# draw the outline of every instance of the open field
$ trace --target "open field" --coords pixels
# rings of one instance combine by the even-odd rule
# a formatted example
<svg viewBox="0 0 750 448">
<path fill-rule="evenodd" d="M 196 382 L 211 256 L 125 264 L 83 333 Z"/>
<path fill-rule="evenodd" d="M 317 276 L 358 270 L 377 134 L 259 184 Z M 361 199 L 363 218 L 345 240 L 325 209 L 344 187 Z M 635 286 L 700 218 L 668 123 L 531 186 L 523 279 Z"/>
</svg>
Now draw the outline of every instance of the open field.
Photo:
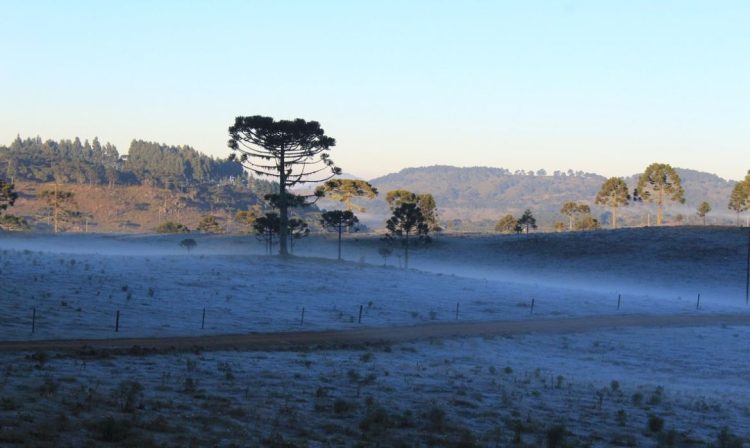
<svg viewBox="0 0 750 448">
<path fill-rule="evenodd" d="M 409 272 L 398 268 L 395 255 L 383 267 L 375 238 L 352 236 L 345 241 L 345 262 L 335 262 L 335 241 L 315 236 L 294 244 L 298 256 L 286 261 L 263 255 L 263 244 L 252 238 L 195 236 L 199 246 L 189 255 L 177 245 L 182 236 L 26 235 L 1 238 L 0 339 L 23 345 L 53 339 L 106 339 L 86 349 L 58 352 L 48 345 L 1 353 L 4 374 L 0 387 L 0 443 L 39 446 L 95 446 L 105 442 L 134 446 L 268 445 L 273 446 L 537 446 L 564 438 L 568 446 L 738 446 L 750 440 L 750 340 L 749 311 L 744 301 L 745 234 L 733 229 L 674 228 L 506 237 L 440 237 L 432 247 L 415 252 Z M 119 339 L 125 351 L 108 351 L 106 338 L 187 337 L 212 336 L 218 344 L 187 343 L 188 351 L 170 349 L 169 340 Z M 222 335 L 248 333 L 247 341 L 261 341 L 282 330 L 291 341 L 257 345 Z M 120 311 L 119 332 L 115 332 L 116 311 Z"/>
</svg>

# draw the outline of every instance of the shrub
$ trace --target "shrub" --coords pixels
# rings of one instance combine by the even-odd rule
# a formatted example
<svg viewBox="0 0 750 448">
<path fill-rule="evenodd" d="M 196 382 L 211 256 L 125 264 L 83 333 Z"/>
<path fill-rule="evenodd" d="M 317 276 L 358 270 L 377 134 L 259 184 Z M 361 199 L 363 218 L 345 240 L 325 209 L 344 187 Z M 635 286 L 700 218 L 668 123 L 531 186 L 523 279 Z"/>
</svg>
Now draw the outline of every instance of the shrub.
<svg viewBox="0 0 750 448">
<path fill-rule="evenodd" d="M 160 224 L 156 229 L 157 233 L 169 234 L 182 233 L 186 233 L 190 232 L 189 228 L 183 224 L 177 223 L 171 221 L 167 221 Z"/>
<path fill-rule="evenodd" d="M 649 431 L 653 433 L 657 433 L 661 431 L 664 427 L 664 422 L 663 418 L 653 415 L 649 415 L 647 427 Z"/>
</svg>

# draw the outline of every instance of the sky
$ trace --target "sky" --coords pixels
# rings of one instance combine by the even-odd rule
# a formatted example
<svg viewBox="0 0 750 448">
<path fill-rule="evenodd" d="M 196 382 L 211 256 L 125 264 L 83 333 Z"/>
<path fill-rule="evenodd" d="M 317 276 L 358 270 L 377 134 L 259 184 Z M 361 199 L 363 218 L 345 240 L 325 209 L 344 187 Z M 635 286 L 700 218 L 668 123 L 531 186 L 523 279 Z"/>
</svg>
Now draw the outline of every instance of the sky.
<svg viewBox="0 0 750 448">
<path fill-rule="evenodd" d="M 0 145 L 9 143 L 18 135 L 55 139 L 79 137 L 113 142 L 123 154 L 134 138 L 192 147 L 219 158 L 229 155 L 227 129 L 237 116 L 254 115 L 315 120 L 338 142 L 330 155 L 345 172 L 368 179 L 407 167 L 440 164 L 463 166 L 492 166 L 512 169 L 580 170 L 620 177 L 640 172 L 652 161 L 711 172 L 730 179 L 742 179 L 750 166 L 750 1 L 633 0 L 621 1 L 218 1 L 30 1 L 0 3 Z"/>
</svg>

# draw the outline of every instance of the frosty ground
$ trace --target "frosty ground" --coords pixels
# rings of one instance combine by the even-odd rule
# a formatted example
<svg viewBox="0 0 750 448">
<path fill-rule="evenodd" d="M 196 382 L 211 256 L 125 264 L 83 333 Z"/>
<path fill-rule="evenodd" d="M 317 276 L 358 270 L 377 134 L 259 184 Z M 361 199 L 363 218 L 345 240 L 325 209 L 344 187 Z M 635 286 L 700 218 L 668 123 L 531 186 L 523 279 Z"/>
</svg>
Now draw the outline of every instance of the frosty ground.
<svg viewBox="0 0 750 448">
<path fill-rule="evenodd" d="M 453 445 L 536 444 L 562 435 L 572 445 L 706 444 L 750 435 L 750 367 L 746 364 L 750 334 L 747 327 L 718 326 L 662 329 L 618 329 L 576 334 L 531 334 L 502 338 L 468 338 L 297 352 L 243 352 L 165 353 L 148 356 L 108 356 L 107 352 L 2 354 L 5 375 L 0 390 L 1 442 L 79 446 L 113 439 L 123 444 L 212 445 L 270 445 L 284 441 L 297 445 Z M 189 255 L 177 245 L 181 236 L 2 236 L 2 290 L 0 338 L 7 340 L 126 337 L 336 329 L 446 322 L 458 320 L 535 319 L 618 314 L 664 314 L 748 313 L 743 294 L 746 235 L 735 229 L 634 229 L 561 235 L 440 237 L 432 247 L 413 253 L 410 270 L 398 269 L 395 255 L 386 267 L 377 254 L 378 238 L 350 236 L 345 240 L 345 262 L 335 262 L 335 240 L 315 236 L 295 243 L 296 257 L 288 261 L 262 255 L 264 246 L 252 237 L 195 237 L 199 246 Z M 116 311 L 121 313 L 119 332 L 114 331 Z"/>
</svg>

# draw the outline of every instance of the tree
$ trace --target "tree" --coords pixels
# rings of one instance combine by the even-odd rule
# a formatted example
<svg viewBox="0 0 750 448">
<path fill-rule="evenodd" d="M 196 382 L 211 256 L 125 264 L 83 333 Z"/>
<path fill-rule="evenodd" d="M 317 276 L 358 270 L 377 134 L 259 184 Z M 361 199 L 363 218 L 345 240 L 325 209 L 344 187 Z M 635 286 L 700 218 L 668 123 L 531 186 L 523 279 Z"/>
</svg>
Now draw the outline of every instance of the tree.
<svg viewBox="0 0 750 448">
<path fill-rule="evenodd" d="M 734 187 L 730 196 L 728 207 L 731 210 L 735 211 L 737 216 L 736 220 L 737 226 L 740 226 L 740 212 L 747 211 L 750 207 L 750 170 L 743 181 L 738 182 Z"/>
<path fill-rule="evenodd" d="M 276 213 L 271 212 L 263 216 L 259 217 L 253 222 L 252 226 L 259 238 L 264 238 L 266 241 L 267 252 L 269 255 L 272 251 L 273 241 L 273 236 L 279 234 L 280 228 L 280 216 Z"/>
<path fill-rule="evenodd" d="M 288 232 L 291 252 L 293 253 L 293 243 L 295 239 L 300 239 L 309 236 L 309 232 L 310 232 L 308 224 L 303 220 L 295 217 L 296 218 L 290 218 L 288 222 Z"/>
<path fill-rule="evenodd" d="M 25 219 L 9 214 L 0 215 L 0 230 L 9 231 L 25 231 L 30 230 L 30 226 Z"/>
<path fill-rule="evenodd" d="M 404 203 L 417 203 L 417 195 L 409 191 L 402 189 L 390 191 L 386 193 L 386 201 L 388 204 L 392 212 L 394 210 Z"/>
<path fill-rule="evenodd" d="M 393 215 L 386 223 L 387 232 L 386 239 L 390 241 L 394 241 L 399 240 L 404 248 L 404 267 L 408 269 L 409 251 L 410 246 L 416 243 L 430 243 L 429 228 L 419 207 L 414 203 L 403 203 L 393 210 Z"/>
<path fill-rule="evenodd" d="M 566 202 L 563 206 L 560 211 L 562 215 L 568 216 L 569 220 L 569 230 L 572 231 L 574 227 L 574 224 L 579 214 L 580 215 L 588 215 L 591 211 L 589 206 L 585 204 L 579 204 L 575 202 Z"/>
<path fill-rule="evenodd" d="M 333 200 L 338 201 L 343 203 L 348 211 L 356 210 L 360 212 L 367 211 L 364 207 L 356 205 L 351 201 L 356 198 L 374 199 L 378 194 L 378 190 L 368 182 L 363 180 L 343 179 L 331 179 L 316 188 L 316 196 L 320 197 L 325 196 Z"/>
<path fill-rule="evenodd" d="M 392 212 L 401 205 L 407 203 L 416 204 L 420 210 L 430 230 L 436 232 L 442 230 L 438 222 L 437 207 L 434 198 L 431 193 L 416 194 L 407 190 L 401 189 L 390 191 L 386 194 L 386 201 L 389 205 Z"/>
<path fill-rule="evenodd" d="M 14 190 L 14 185 L 10 183 L 6 182 L 2 179 L 0 179 L 0 215 L 9 207 L 14 205 L 15 201 L 18 197 L 17 193 Z"/>
<path fill-rule="evenodd" d="M 60 191 L 56 182 L 54 190 L 44 190 L 39 193 L 38 197 L 44 200 L 51 211 L 53 220 L 53 227 L 55 234 L 62 228 L 61 223 L 66 221 L 69 213 L 75 209 L 77 205 L 74 199 L 74 193 L 67 191 Z"/>
<path fill-rule="evenodd" d="M 612 216 L 611 219 L 611 225 L 612 229 L 617 229 L 617 209 L 622 206 L 627 206 L 631 198 L 626 183 L 622 178 L 616 177 L 611 177 L 604 182 L 595 199 L 595 204 L 610 207 Z M 637 194 L 638 189 L 633 192 L 638 200 L 641 198 Z"/>
<path fill-rule="evenodd" d="M 509 234 L 515 232 L 515 227 L 518 220 L 511 214 L 507 214 L 501 218 L 497 223 L 495 227 L 495 231 L 497 232 Z"/>
<path fill-rule="evenodd" d="M 189 233 L 189 228 L 182 224 L 173 222 L 172 221 L 168 221 L 160 224 L 156 229 L 157 233 L 167 234 L 184 233 Z"/>
<path fill-rule="evenodd" d="M 599 221 L 592 217 L 590 213 L 586 213 L 581 219 L 577 220 L 575 229 L 580 230 L 595 230 L 600 228 Z"/>
<path fill-rule="evenodd" d="M 388 265 L 387 264 L 387 259 L 392 253 L 392 248 L 387 245 L 382 245 L 378 250 L 379 255 L 383 257 L 384 261 L 384 266 Z"/>
<path fill-rule="evenodd" d="M 280 254 L 285 257 L 288 253 L 286 240 L 289 220 L 287 198 L 287 190 L 296 185 L 325 181 L 341 172 L 340 168 L 336 167 L 327 152 L 335 145 L 335 140 L 325 134 L 319 123 L 315 121 L 308 122 L 301 119 L 275 121 L 272 117 L 257 116 L 237 117 L 233 126 L 229 128 L 230 139 L 228 144 L 232 151 L 230 159 L 237 161 L 254 174 L 277 178 L 279 183 Z"/>
<path fill-rule="evenodd" d="M 647 167 L 645 171 L 640 177 L 637 189 L 641 196 L 648 201 L 656 203 L 658 207 L 657 218 L 657 225 L 661 225 L 663 221 L 663 208 L 665 201 L 669 200 L 684 203 L 684 190 L 679 176 L 673 168 L 667 164 L 653 163 Z"/>
<path fill-rule="evenodd" d="M 262 212 L 260 206 L 256 205 L 247 210 L 238 211 L 235 215 L 235 222 L 244 227 L 245 228 L 251 228 L 256 219 L 261 216 Z"/>
<path fill-rule="evenodd" d="M 208 233 L 222 233 L 225 231 L 220 224 L 215 216 L 209 215 L 204 215 L 196 228 L 197 231 Z"/>
<path fill-rule="evenodd" d="M 197 242 L 193 239 L 189 238 L 188 239 L 184 239 L 180 241 L 179 245 L 187 250 L 189 254 L 191 250 L 197 246 Z"/>
<path fill-rule="evenodd" d="M 330 231 L 338 231 L 338 260 L 341 260 L 342 234 L 343 230 L 350 229 L 359 222 L 358 218 L 351 211 L 347 210 L 345 211 L 335 210 L 322 213 L 320 222 L 323 226 L 325 228 Z"/>
<path fill-rule="evenodd" d="M 711 211 L 711 207 L 709 203 L 705 201 L 702 201 L 697 208 L 697 215 L 702 218 L 704 227 L 706 224 L 706 215 Z"/>
<path fill-rule="evenodd" d="M 517 222 L 524 230 L 528 236 L 530 228 L 536 229 L 537 227 L 536 220 L 533 215 L 530 209 L 526 209 L 523 214 L 521 218 Z"/>
</svg>

